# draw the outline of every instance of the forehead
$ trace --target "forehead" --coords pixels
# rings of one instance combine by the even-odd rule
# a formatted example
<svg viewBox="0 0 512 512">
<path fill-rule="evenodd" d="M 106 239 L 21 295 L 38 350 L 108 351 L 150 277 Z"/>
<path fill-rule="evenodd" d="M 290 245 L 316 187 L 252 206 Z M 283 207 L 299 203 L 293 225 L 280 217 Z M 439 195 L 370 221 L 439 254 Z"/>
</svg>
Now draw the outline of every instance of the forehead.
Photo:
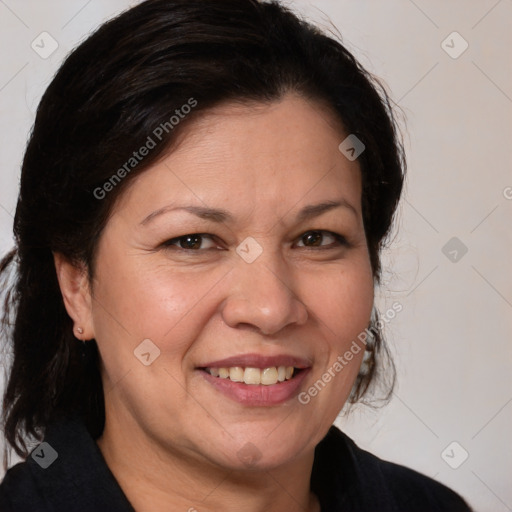
<svg viewBox="0 0 512 512">
<path fill-rule="evenodd" d="M 119 207 L 147 203 L 157 206 L 176 199 L 189 199 L 212 206 L 246 204 L 255 208 L 290 208 L 298 205 L 342 196 L 359 208 L 361 189 L 359 165 L 356 161 L 349 161 L 337 148 L 347 135 L 340 121 L 326 108 L 319 103 L 289 93 L 278 102 L 266 103 L 227 103 L 205 112 L 182 130 L 170 152 L 156 164 L 138 176 L 121 199 Z"/>
</svg>

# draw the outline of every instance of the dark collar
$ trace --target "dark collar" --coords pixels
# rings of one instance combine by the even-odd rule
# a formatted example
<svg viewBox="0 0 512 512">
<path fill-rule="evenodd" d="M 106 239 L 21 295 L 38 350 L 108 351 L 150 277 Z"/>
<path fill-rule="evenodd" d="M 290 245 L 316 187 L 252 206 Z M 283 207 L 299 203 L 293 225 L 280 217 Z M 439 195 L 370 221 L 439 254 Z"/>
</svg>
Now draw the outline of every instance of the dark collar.
<svg viewBox="0 0 512 512">
<path fill-rule="evenodd" d="M 381 470 L 380 459 L 361 449 L 345 434 L 336 427 L 332 425 L 327 434 L 316 448 L 311 480 L 311 489 L 319 498 L 322 512 L 356 511 L 371 510 L 396 510 L 396 505 Z"/>
<path fill-rule="evenodd" d="M 43 495 L 51 497 L 53 508 L 58 511 L 71 510 L 78 512 L 89 512 L 93 511 L 102 512 L 135 512 L 107 465 L 97 444 L 78 415 L 59 416 L 47 427 L 44 442 L 48 443 L 58 454 L 57 459 L 46 469 L 41 468 L 34 458 L 34 452 L 28 459 L 36 485 Z M 36 448 L 35 455 L 40 450 Z"/>
<path fill-rule="evenodd" d="M 56 510 L 65 510 L 70 503 L 74 503 L 73 510 L 82 511 L 135 512 L 107 465 L 99 448 L 82 421 L 77 415 L 60 416 L 48 426 L 44 440 L 58 453 L 58 459 L 46 469 L 41 468 L 31 455 L 27 460 L 37 487 L 46 496 L 51 496 Z M 381 510 L 384 503 L 392 504 L 393 500 L 387 489 L 378 464 L 373 456 L 367 457 L 361 464 L 361 454 L 367 453 L 359 449 L 351 439 L 333 425 L 325 437 L 316 447 L 311 480 L 311 487 L 320 500 L 322 512 L 337 512 L 341 510 Z M 76 503 L 78 495 L 81 503 Z"/>
</svg>

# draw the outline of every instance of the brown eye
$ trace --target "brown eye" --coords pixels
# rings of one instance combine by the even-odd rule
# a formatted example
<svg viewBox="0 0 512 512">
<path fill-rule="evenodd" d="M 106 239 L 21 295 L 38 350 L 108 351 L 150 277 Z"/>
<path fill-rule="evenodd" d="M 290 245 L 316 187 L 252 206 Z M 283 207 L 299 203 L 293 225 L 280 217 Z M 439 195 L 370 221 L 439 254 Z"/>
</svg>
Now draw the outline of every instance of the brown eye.
<svg viewBox="0 0 512 512">
<path fill-rule="evenodd" d="M 189 234 L 174 238 L 167 241 L 162 245 L 168 248 L 171 247 L 175 247 L 179 250 L 192 251 L 197 251 L 201 250 L 201 245 L 204 239 L 208 239 L 212 240 L 213 236 L 202 233 L 196 233 L 192 234 Z M 202 248 L 204 250 L 209 248 Z M 180 244 L 177 247 L 176 244 Z"/>
<path fill-rule="evenodd" d="M 300 241 L 304 241 L 305 247 L 317 247 L 330 249 L 336 246 L 343 245 L 348 246 L 346 239 L 341 235 L 331 232 L 323 230 L 313 230 L 305 233 L 301 236 Z M 323 245 L 321 243 L 325 237 L 326 233 L 330 238 L 335 240 L 334 245 L 333 247 L 329 246 L 333 244 Z"/>
<path fill-rule="evenodd" d="M 162 246 L 168 249 L 174 249 L 180 251 L 198 252 L 215 248 L 215 243 L 213 242 L 214 236 L 203 233 L 193 233 L 171 239 L 163 243 Z M 305 233 L 301 236 L 299 241 L 304 243 L 302 247 L 306 248 L 333 249 L 340 246 L 349 246 L 348 242 L 343 236 L 336 233 L 324 230 L 312 230 Z M 203 243 L 208 238 L 212 244 L 210 247 L 202 247 Z M 329 244 L 321 243 L 327 238 L 335 241 Z"/>
</svg>

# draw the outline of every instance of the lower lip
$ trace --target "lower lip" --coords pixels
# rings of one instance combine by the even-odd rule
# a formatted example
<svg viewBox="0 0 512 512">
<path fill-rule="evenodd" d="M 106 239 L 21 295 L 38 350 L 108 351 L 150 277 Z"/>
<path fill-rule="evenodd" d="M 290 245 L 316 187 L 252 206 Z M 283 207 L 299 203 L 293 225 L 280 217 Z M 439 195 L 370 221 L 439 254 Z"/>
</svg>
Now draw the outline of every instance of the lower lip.
<svg viewBox="0 0 512 512">
<path fill-rule="evenodd" d="M 251 406 L 269 406 L 282 404 L 297 395 L 298 389 L 306 376 L 309 372 L 309 367 L 299 372 L 296 376 L 289 380 L 272 385 L 249 385 L 242 382 L 234 382 L 227 378 L 214 377 L 204 370 L 200 370 L 203 377 L 221 393 L 233 400 L 244 405 Z"/>
</svg>

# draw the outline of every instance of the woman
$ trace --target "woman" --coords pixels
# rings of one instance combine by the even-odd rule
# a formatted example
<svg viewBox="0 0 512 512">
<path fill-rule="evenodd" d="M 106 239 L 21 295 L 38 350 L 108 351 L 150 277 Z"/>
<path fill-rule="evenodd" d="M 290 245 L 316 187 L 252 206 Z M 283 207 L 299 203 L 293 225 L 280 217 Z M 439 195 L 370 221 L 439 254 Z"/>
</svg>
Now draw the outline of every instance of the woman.
<svg viewBox="0 0 512 512">
<path fill-rule="evenodd" d="M 16 248 L 1 261 L 3 278 L 16 263 L 16 281 L 6 300 L 5 327 L 12 341 L 14 358 L 4 398 L 5 438 L 25 461 L 9 469 L 0 487 L 0 511 L 157 511 L 164 510 L 213 511 L 470 510 L 462 498 L 445 486 L 402 466 L 387 463 L 364 451 L 332 424 L 345 402 L 357 402 L 374 389 L 379 375 L 390 385 L 393 379 L 373 302 L 380 274 L 380 250 L 390 229 L 403 184 L 405 163 L 387 95 L 341 44 L 302 21 L 279 4 L 245 0 L 149 0 L 102 26 L 69 56 L 43 96 L 23 162 L 20 193 L 15 219 Z M 37 438 L 37 446 L 29 451 L 22 434 Z"/>
</svg>

